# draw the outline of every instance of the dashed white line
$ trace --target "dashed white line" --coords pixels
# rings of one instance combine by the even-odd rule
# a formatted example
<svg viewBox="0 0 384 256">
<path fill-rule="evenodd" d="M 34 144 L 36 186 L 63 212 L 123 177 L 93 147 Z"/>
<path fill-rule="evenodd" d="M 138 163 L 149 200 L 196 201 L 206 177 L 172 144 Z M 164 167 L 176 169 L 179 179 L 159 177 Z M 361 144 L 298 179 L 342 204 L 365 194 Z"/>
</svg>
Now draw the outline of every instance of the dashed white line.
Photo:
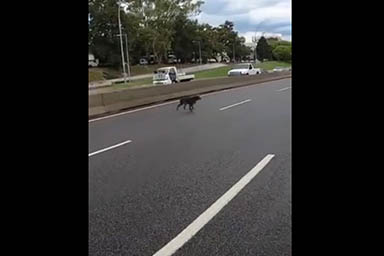
<svg viewBox="0 0 384 256">
<path fill-rule="evenodd" d="M 121 143 L 105 148 L 91 153 L 89 153 L 89 157 L 103 152 L 107 151 L 120 146 L 127 144 L 133 141 L 129 140 L 126 140 L 128 141 L 125 141 Z"/>
<path fill-rule="evenodd" d="M 248 100 L 245 100 L 241 102 L 235 104 L 220 108 L 220 111 L 225 110 L 229 108 L 243 104 L 251 101 L 251 99 L 246 99 Z"/>
<path fill-rule="evenodd" d="M 281 91 L 282 91 L 292 88 L 290 87 L 287 87 L 283 88 L 278 90 L 276 90 L 280 92 Z"/>
<path fill-rule="evenodd" d="M 211 220 L 215 215 L 237 195 L 258 173 L 269 163 L 274 156 L 273 154 L 269 154 L 263 159 L 251 170 L 244 176 L 234 185 L 222 196 L 205 211 L 177 236 L 162 248 L 152 256 L 169 256 L 176 252 L 180 248 Z"/>
</svg>

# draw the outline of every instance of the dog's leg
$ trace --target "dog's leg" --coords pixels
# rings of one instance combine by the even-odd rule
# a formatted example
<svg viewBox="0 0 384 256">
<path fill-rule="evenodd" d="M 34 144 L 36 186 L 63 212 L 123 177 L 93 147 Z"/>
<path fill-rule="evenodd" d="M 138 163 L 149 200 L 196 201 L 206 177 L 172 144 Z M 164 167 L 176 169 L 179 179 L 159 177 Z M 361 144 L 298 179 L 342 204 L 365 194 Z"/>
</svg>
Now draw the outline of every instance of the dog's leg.
<svg viewBox="0 0 384 256">
<path fill-rule="evenodd" d="M 183 104 L 179 103 L 176 109 L 176 110 L 180 109 L 178 108 Z"/>
<path fill-rule="evenodd" d="M 183 107 L 185 111 L 187 105 L 186 102 Z"/>
</svg>

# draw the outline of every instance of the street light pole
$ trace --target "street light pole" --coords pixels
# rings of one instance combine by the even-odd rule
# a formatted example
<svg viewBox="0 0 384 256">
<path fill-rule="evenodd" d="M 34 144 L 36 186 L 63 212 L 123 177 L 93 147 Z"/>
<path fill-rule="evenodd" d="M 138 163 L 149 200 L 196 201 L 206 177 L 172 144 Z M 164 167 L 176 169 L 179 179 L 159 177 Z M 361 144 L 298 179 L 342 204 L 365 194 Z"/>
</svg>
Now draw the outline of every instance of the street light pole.
<svg viewBox="0 0 384 256">
<path fill-rule="evenodd" d="M 257 39 L 256 37 L 255 46 L 255 65 L 257 62 Z"/>
<path fill-rule="evenodd" d="M 130 70 L 129 57 L 128 42 L 127 38 L 127 34 L 124 34 L 126 42 L 126 46 L 127 60 L 128 77 L 128 82 L 130 79 Z"/>
<path fill-rule="evenodd" d="M 201 42 L 199 41 L 194 40 L 191 42 L 195 43 L 198 42 L 199 44 L 199 59 L 200 65 L 202 65 L 201 50 Z"/>
<path fill-rule="evenodd" d="M 120 39 L 121 51 L 122 61 L 124 76 L 124 81 L 126 84 L 127 80 L 125 68 L 125 63 L 123 49 L 123 42 L 122 35 L 123 37 L 122 32 L 121 26 L 120 11 L 120 3 L 118 3 L 118 21 L 119 25 Z"/>
<path fill-rule="evenodd" d="M 254 59 L 256 65 L 257 62 L 257 54 L 256 50 L 257 46 L 257 38 L 256 33 L 258 32 L 255 32 L 255 35 L 252 39 L 252 40 L 255 44 L 254 51 Z"/>
<path fill-rule="evenodd" d="M 236 41 L 234 39 L 233 48 L 233 57 L 234 63 L 236 63 L 235 52 L 235 45 Z"/>
<path fill-rule="evenodd" d="M 258 23 L 260 24 L 256 27 L 255 32 L 254 40 L 252 40 L 255 44 L 254 55 L 255 61 L 255 65 L 257 62 L 257 52 L 256 50 L 258 42 L 257 36 L 257 32 L 262 23 Z"/>
</svg>

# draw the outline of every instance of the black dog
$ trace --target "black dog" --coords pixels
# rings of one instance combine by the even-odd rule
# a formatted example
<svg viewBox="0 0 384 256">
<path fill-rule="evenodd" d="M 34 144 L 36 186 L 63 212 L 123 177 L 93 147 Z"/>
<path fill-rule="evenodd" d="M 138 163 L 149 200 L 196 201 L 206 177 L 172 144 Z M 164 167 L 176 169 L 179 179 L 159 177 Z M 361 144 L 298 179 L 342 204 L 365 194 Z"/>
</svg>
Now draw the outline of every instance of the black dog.
<svg viewBox="0 0 384 256">
<path fill-rule="evenodd" d="M 194 103 L 195 105 L 198 100 L 201 100 L 201 97 L 197 95 L 198 96 L 185 97 L 180 99 L 180 101 L 179 105 L 178 105 L 176 110 L 178 110 L 180 106 L 184 105 L 183 108 L 185 109 L 187 105 L 189 105 L 189 109 L 191 112 L 194 108 Z"/>
</svg>

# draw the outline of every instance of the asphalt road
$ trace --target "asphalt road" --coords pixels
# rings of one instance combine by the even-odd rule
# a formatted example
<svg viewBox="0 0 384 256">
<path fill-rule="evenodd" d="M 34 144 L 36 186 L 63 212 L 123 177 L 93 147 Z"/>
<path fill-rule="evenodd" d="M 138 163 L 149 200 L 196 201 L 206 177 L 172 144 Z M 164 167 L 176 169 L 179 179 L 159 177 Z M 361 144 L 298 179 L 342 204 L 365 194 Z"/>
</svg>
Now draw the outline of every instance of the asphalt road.
<svg viewBox="0 0 384 256">
<path fill-rule="evenodd" d="M 269 255 L 291 255 L 291 78 L 204 96 L 197 104 L 194 113 L 184 109 L 175 110 L 177 102 L 153 108 L 89 122 L 89 155 L 89 255 L 153 255 L 184 230 L 264 158 L 268 153 L 275 156 L 249 183 L 196 234 L 173 255 Z M 123 145 L 107 149 L 124 141 Z"/>
</svg>

